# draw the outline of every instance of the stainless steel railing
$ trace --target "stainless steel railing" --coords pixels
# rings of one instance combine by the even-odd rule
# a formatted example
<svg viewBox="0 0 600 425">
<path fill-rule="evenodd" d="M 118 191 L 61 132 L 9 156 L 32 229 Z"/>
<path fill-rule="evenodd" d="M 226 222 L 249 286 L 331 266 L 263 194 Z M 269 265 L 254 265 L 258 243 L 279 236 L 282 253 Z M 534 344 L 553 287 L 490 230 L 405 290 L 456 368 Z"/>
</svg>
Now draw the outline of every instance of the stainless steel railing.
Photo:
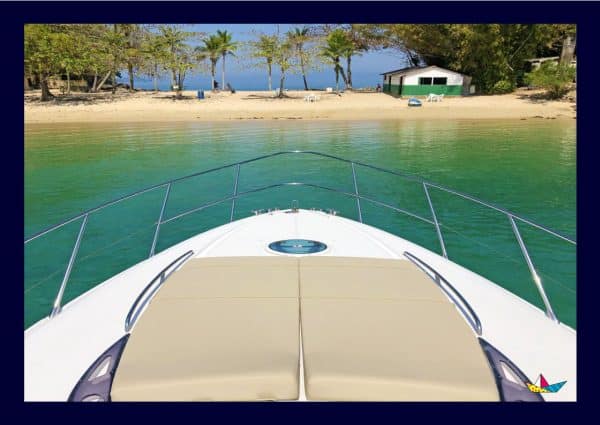
<svg viewBox="0 0 600 425">
<path fill-rule="evenodd" d="M 314 151 L 282 151 L 221 166 L 157 184 L 110 201 L 85 211 L 58 224 L 45 229 L 25 239 L 24 245 L 79 219 L 83 219 L 59 290 L 55 299 L 50 317 L 53 317 L 61 311 L 62 299 L 74 263 L 76 259 L 89 216 L 103 209 L 159 188 L 165 188 L 165 194 L 157 221 L 151 246 L 149 252 L 149 257 L 154 256 L 162 225 L 207 208 L 227 202 L 231 202 L 231 207 L 229 221 L 233 221 L 237 199 L 275 188 L 289 186 L 304 186 L 340 194 L 355 199 L 359 222 L 363 222 L 361 200 L 411 217 L 434 226 L 443 256 L 448 259 L 448 254 L 442 231 L 442 225 L 438 220 L 435 208 L 430 196 L 429 188 L 434 188 L 494 210 L 507 216 L 537 290 L 544 304 L 547 316 L 554 321 L 558 321 L 547 295 L 544 286 L 517 226 L 516 220 L 576 246 L 575 240 L 507 210 L 467 194 L 425 180 L 412 174 L 399 172 Z M 330 159 L 349 164 L 353 183 L 353 192 L 307 182 L 280 182 L 239 192 L 240 169 L 243 165 L 283 155 L 307 155 Z M 364 167 L 382 173 L 395 176 L 421 184 L 431 213 L 431 218 L 427 218 L 374 198 L 361 195 L 359 189 L 356 166 Z M 234 180 L 232 194 L 223 198 L 205 203 L 169 218 L 164 217 L 165 211 L 173 184 L 188 179 L 229 168 L 234 170 Z"/>
<path fill-rule="evenodd" d="M 174 273 L 178 269 L 195 253 L 191 249 L 174 260 L 161 270 L 148 284 L 140 293 L 132 305 L 126 317 L 124 331 L 129 332 L 134 325 L 143 310 L 170 275 Z"/>
<path fill-rule="evenodd" d="M 482 336 L 482 326 L 479 318 L 471 306 L 454 286 L 449 283 L 443 276 L 432 267 L 419 258 L 408 252 L 404 252 L 404 256 L 428 275 L 452 301 L 461 312 L 478 336 Z"/>
</svg>

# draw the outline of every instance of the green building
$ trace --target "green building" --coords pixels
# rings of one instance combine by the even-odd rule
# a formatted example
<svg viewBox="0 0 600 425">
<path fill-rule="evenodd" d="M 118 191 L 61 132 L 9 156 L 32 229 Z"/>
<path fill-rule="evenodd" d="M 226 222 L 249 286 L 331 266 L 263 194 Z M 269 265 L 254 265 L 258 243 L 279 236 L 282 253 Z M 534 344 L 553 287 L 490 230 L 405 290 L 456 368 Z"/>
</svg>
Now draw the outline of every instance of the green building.
<svg viewBox="0 0 600 425">
<path fill-rule="evenodd" d="M 469 94 L 471 78 L 462 74 L 436 66 L 428 66 L 424 67 L 408 67 L 383 73 L 383 92 L 396 96 L 426 96 L 430 94 L 443 94 L 446 96 L 457 96 Z"/>
</svg>

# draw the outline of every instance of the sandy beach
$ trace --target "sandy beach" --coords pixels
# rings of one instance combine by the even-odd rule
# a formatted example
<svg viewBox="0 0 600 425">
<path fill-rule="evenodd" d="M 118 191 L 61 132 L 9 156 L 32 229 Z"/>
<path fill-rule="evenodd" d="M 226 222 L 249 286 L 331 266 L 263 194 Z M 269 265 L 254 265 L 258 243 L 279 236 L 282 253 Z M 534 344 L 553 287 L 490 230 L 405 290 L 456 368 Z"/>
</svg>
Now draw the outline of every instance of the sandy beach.
<svg viewBox="0 0 600 425">
<path fill-rule="evenodd" d="M 539 92 L 531 90 L 520 90 L 511 94 L 504 95 L 445 98 L 442 102 L 424 102 L 421 108 L 407 107 L 407 99 L 396 98 L 382 93 L 345 92 L 340 97 L 334 93 L 295 91 L 287 91 L 287 98 L 275 98 L 272 92 L 262 91 L 221 92 L 217 93 L 205 92 L 205 100 L 198 99 L 196 91 L 184 91 L 182 99 L 175 99 L 174 92 L 161 92 L 141 91 L 130 93 L 123 90 L 116 93 L 74 94 L 68 97 L 59 97 L 47 103 L 39 102 L 39 91 L 25 92 L 25 123 L 114 122 L 162 122 L 185 121 L 252 120 L 369 120 L 498 119 L 573 119 L 576 115 L 576 105 L 572 96 L 560 101 L 550 101 L 542 99 Z M 308 93 L 320 96 L 317 101 L 309 102 L 304 99 Z"/>
</svg>

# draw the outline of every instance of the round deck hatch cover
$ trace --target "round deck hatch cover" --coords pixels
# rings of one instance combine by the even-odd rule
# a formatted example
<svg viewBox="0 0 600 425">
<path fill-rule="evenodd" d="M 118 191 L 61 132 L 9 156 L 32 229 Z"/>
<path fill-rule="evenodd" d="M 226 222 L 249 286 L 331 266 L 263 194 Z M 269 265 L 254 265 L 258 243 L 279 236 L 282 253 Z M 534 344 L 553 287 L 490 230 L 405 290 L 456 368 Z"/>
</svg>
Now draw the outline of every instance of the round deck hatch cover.
<svg viewBox="0 0 600 425">
<path fill-rule="evenodd" d="M 302 239 L 289 239 L 287 240 L 282 240 L 273 242 L 268 245 L 269 249 L 278 252 L 289 254 L 310 254 L 324 251 L 327 247 L 327 245 L 318 241 Z"/>
</svg>

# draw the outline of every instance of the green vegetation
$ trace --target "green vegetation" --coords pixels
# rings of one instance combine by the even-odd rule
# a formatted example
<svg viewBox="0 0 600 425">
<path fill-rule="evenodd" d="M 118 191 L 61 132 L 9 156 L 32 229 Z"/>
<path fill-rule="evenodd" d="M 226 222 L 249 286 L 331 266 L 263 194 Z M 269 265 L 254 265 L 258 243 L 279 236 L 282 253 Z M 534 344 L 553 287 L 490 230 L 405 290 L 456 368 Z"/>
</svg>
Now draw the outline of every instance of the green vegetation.
<svg viewBox="0 0 600 425">
<path fill-rule="evenodd" d="M 348 85 L 348 81 L 343 68 L 340 63 L 340 58 L 346 56 L 351 56 L 353 52 L 352 44 L 350 40 L 342 29 L 336 29 L 328 34 L 325 45 L 323 48 L 322 53 L 323 57 L 333 65 L 335 74 L 336 88 L 336 92 L 339 93 L 339 76 L 341 75 L 347 87 Z"/>
<path fill-rule="evenodd" d="M 211 35 L 203 40 L 203 46 L 196 47 L 196 52 L 200 55 L 209 59 L 210 61 L 211 83 L 211 88 L 214 92 L 216 89 L 215 79 L 216 71 L 216 67 L 221 55 L 220 38 L 215 35 Z"/>
<path fill-rule="evenodd" d="M 299 63 L 305 90 L 309 90 L 306 75 L 307 64 L 312 60 L 305 49 L 305 45 L 312 39 L 309 33 L 309 28 L 305 27 L 301 28 L 297 27 L 287 33 L 288 40 L 289 40 Z"/>
<path fill-rule="evenodd" d="M 574 80 L 576 71 L 573 66 L 561 64 L 557 65 L 555 62 L 543 62 L 540 67 L 532 72 L 525 75 L 525 81 L 530 85 L 546 89 L 548 97 L 552 99 L 558 99 L 563 97 L 569 90 Z"/>
<path fill-rule="evenodd" d="M 159 38 L 159 45 L 163 47 L 163 52 L 159 53 L 159 58 L 164 68 L 170 71 L 171 75 L 172 87 L 175 89 L 179 98 L 184 86 L 185 75 L 196 66 L 196 60 L 198 56 L 194 54 L 191 47 L 187 42 L 194 34 L 184 30 L 180 27 L 175 25 L 162 25 L 158 27 L 159 33 L 155 36 Z"/>
<path fill-rule="evenodd" d="M 225 89 L 225 61 L 227 55 L 233 55 L 238 46 L 238 43 L 232 41 L 232 34 L 224 31 L 217 30 L 216 36 L 219 41 L 219 51 L 222 57 L 222 88 Z"/>
<path fill-rule="evenodd" d="M 566 38 L 575 37 L 576 25 L 522 24 L 446 24 L 424 25 L 402 24 L 385 26 L 385 46 L 401 50 L 408 56 L 413 65 L 439 65 L 472 76 L 473 82 L 481 93 L 494 93 L 510 91 L 517 85 L 519 76 L 523 75 L 527 59 L 536 57 L 559 56 Z"/>
<path fill-rule="evenodd" d="M 251 61 L 250 66 L 262 68 L 266 67 L 268 79 L 268 89 L 272 91 L 272 70 L 275 65 L 280 71 L 279 91 L 278 96 L 285 97 L 284 85 L 286 76 L 292 73 L 302 74 L 305 91 L 309 89 L 307 76 L 309 70 L 314 69 L 319 65 L 318 61 L 320 45 L 320 38 L 313 34 L 310 27 L 295 27 L 284 34 L 265 34 L 259 33 L 255 34 L 255 39 L 245 44 L 245 55 L 257 61 Z"/>
<path fill-rule="evenodd" d="M 293 45 L 290 39 L 286 37 L 283 37 L 278 39 L 278 44 L 277 42 L 274 58 L 274 63 L 278 65 L 280 69 L 280 79 L 278 97 L 280 98 L 285 97 L 284 85 L 286 73 L 298 65 L 294 61 L 294 54 Z"/>
<path fill-rule="evenodd" d="M 250 53 L 251 57 L 260 59 L 262 64 L 266 65 L 268 76 L 268 90 L 272 91 L 272 68 L 275 55 L 278 48 L 278 36 L 261 34 L 257 41 L 250 42 Z"/>
<path fill-rule="evenodd" d="M 116 78 L 125 70 L 129 77 L 129 90 L 134 91 L 135 76 L 142 74 L 152 77 L 156 91 L 159 77 L 169 74 L 173 86 L 180 94 L 188 73 L 201 71 L 204 63 L 208 62 L 214 90 L 217 63 L 221 59 L 223 89 L 226 83 L 225 70 L 226 58 L 242 50 L 242 61 L 259 59 L 256 65 L 267 68 L 269 89 L 272 89 L 272 67 L 276 66 L 282 71 L 281 90 L 287 73 L 302 74 L 305 90 L 309 89 L 308 72 L 325 64 L 332 67 L 336 77 L 336 91 L 340 89 L 340 75 L 347 89 L 352 89 L 352 58 L 375 49 L 390 49 L 402 52 L 411 66 L 438 65 L 469 75 L 480 93 L 507 93 L 523 82 L 528 58 L 553 56 L 560 57 L 560 64 L 570 63 L 575 51 L 576 25 L 526 24 L 361 24 L 312 25 L 294 28 L 285 34 L 257 34 L 253 40 L 243 44 L 235 40 L 232 33 L 222 29 L 211 35 L 189 31 L 182 25 L 91 24 L 31 24 L 25 26 L 25 74 L 41 88 L 43 101 L 53 98 L 49 88 L 49 80 L 58 77 L 66 80 L 66 92 L 70 93 L 72 77 L 87 80 L 89 91 L 96 92 L 110 80 L 113 93 L 116 88 Z M 568 72 L 558 69 L 556 78 L 560 80 Z"/>
<path fill-rule="evenodd" d="M 210 56 L 193 48 L 191 42 L 200 34 L 186 30 L 182 25 L 95 24 L 91 25 L 31 24 L 25 26 L 25 74 L 39 83 L 42 90 L 41 101 L 47 101 L 53 97 L 48 84 L 51 77 L 67 76 L 67 94 L 70 90 L 70 77 L 75 75 L 88 81 L 90 92 L 97 92 L 110 78 L 113 94 L 116 89 L 116 78 L 122 70 L 126 70 L 129 77 L 129 90 L 134 91 L 135 75 L 141 73 L 151 76 L 154 81 L 154 89 L 158 90 L 158 78 L 165 73 L 170 74 L 172 88 L 176 89 L 177 95 L 181 96 L 186 76 Z M 231 40 L 231 35 L 225 32 L 220 35 L 228 37 L 229 47 L 225 54 L 232 51 L 235 44 Z M 223 41 L 220 41 L 218 55 L 223 56 Z"/>
</svg>

